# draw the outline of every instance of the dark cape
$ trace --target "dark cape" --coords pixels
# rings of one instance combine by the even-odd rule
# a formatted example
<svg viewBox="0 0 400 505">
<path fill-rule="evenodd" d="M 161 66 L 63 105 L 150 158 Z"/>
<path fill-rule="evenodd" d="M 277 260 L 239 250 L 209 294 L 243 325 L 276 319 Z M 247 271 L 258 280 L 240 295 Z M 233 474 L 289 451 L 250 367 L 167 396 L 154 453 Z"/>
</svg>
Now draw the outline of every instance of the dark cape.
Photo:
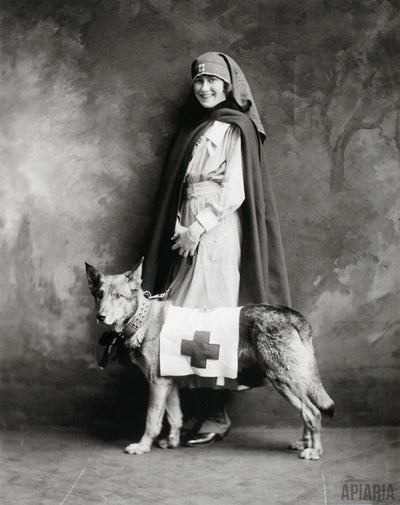
<svg viewBox="0 0 400 505">
<path fill-rule="evenodd" d="M 177 137 L 169 156 L 162 175 L 156 202 L 157 208 L 149 246 L 146 253 L 143 268 L 143 289 L 157 295 L 167 290 L 172 280 L 172 270 L 182 259 L 177 252 L 171 249 L 177 214 L 181 203 L 182 188 L 188 164 L 196 141 L 214 120 L 234 125 L 239 128 L 241 135 L 245 199 L 239 210 L 242 224 L 242 235 L 239 305 L 264 302 L 268 303 L 290 305 L 290 295 L 280 229 L 269 172 L 259 132 L 252 121 L 241 111 L 225 107 L 212 110 L 204 120 L 184 124 Z"/>
</svg>

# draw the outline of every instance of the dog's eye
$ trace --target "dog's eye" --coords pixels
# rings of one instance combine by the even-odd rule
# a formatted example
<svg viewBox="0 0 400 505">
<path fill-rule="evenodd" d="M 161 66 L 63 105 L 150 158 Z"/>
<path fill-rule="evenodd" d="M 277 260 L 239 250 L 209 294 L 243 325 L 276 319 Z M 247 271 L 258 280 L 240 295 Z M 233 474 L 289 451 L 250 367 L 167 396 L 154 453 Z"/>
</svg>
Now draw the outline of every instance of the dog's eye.
<svg viewBox="0 0 400 505">
<path fill-rule="evenodd" d="M 104 295 L 104 292 L 101 291 L 97 293 L 97 297 L 98 299 L 102 299 Z"/>
<path fill-rule="evenodd" d="M 118 293 L 115 293 L 114 296 L 117 300 L 118 299 L 122 297 L 122 295 Z"/>
</svg>

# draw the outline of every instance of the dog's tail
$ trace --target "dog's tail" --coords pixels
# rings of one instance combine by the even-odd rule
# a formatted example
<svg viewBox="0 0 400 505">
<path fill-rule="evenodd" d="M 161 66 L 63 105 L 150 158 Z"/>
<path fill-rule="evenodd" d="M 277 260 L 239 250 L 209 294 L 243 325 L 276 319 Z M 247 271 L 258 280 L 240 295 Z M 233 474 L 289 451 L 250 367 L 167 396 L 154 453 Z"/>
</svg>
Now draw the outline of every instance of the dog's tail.
<svg viewBox="0 0 400 505">
<path fill-rule="evenodd" d="M 312 402 L 316 405 L 323 415 L 330 417 L 334 417 L 335 406 L 334 401 L 330 397 L 324 388 L 320 379 L 318 372 L 316 372 L 316 376 L 309 389 L 308 395 Z"/>
</svg>

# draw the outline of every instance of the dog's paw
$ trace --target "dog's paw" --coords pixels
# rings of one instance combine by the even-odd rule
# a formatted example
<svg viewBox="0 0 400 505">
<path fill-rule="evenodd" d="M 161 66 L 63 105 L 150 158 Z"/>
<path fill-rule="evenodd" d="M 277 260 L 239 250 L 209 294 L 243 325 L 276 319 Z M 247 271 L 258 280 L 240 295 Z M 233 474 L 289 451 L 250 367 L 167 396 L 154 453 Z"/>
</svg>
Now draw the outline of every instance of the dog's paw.
<svg viewBox="0 0 400 505">
<path fill-rule="evenodd" d="M 304 449 L 308 448 L 308 441 L 303 439 L 299 439 L 291 443 L 288 448 L 291 450 L 299 450 L 303 451 Z"/>
<path fill-rule="evenodd" d="M 168 443 L 168 439 L 164 438 L 160 439 L 159 439 L 155 442 L 158 447 L 162 449 L 168 449 L 169 445 Z"/>
<path fill-rule="evenodd" d="M 133 443 L 124 448 L 124 452 L 128 454 L 144 454 L 150 452 L 150 447 L 144 445 L 139 443 Z"/>
<path fill-rule="evenodd" d="M 176 435 L 171 433 L 167 438 L 158 439 L 156 442 L 157 446 L 162 449 L 175 448 L 179 447 L 180 445 L 180 440 L 179 431 Z"/>
<path fill-rule="evenodd" d="M 319 460 L 321 455 L 322 455 L 322 451 L 318 449 L 312 448 L 306 448 L 300 453 L 299 457 L 306 460 Z"/>
<path fill-rule="evenodd" d="M 180 446 L 180 431 L 179 429 L 175 431 L 172 431 L 172 429 L 170 435 L 169 433 L 168 442 L 168 447 L 171 448 L 176 448 Z"/>
</svg>

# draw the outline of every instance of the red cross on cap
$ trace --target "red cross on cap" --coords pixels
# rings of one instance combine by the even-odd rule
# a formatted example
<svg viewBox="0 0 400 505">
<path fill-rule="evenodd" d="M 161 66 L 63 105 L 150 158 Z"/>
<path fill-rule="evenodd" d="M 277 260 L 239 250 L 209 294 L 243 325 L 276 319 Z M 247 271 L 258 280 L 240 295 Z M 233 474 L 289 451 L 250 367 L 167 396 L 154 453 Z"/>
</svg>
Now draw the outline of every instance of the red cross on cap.
<svg viewBox="0 0 400 505">
<path fill-rule="evenodd" d="M 205 70 L 205 64 L 200 64 L 199 67 L 199 72 L 204 72 Z"/>
</svg>

